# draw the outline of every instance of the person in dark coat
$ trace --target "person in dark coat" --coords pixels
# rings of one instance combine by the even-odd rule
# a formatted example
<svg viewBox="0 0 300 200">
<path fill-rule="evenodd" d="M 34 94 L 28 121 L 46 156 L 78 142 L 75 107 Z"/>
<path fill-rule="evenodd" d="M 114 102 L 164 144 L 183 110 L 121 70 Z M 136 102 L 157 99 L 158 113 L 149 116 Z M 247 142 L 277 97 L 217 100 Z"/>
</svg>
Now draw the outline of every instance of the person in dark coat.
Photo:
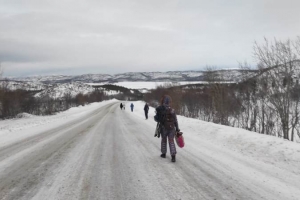
<svg viewBox="0 0 300 200">
<path fill-rule="evenodd" d="M 133 112 L 134 104 L 132 102 L 130 106 L 131 108 L 131 112 Z"/>
<path fill-rule="evenodd" d="M 121 102 L 120 107 L 121 111 L 123 108 L 123 104 Z"/>
<path fill-rule="evenodd" d="M 175 115 L 175 111 L 171 106 L 172 100 L 170 96 L 168 95 L 164 95 L 161 99 L 161 105 L 155 109 L 158 111 L 159 110 L 165 110 L 165 117 L 166 115 L 164 122 L 162 122 L 161 144 L 161 156 L 162 158 L 166 158 L 167 148 L 167 139 L 169 143 L 170 152 L 171 156 L 171 161 L 174 162 L 176 161 L 176 154 L 175 139 L 175 134 L 179 132 L 181 132 L 180 131 L 176 114 Z"/>
<path fill-rule="evenodd" d="M 144 107 L 144 110 L 146 119 L 148 119 L 148 115 L 149 107 L 147 103 L 146 103 Z"/>
</svg>

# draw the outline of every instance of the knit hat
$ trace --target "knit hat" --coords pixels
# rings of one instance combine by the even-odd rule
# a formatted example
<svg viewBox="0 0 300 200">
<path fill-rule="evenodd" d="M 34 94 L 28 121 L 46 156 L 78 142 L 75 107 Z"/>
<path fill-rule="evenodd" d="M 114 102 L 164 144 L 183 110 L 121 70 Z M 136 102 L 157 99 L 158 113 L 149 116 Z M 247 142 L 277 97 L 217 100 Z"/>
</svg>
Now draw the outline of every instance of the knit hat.
<svg viewBox="0 0 300 200">
<path fill-rule="evenodd" d="M 164 95 L 163 97 L 162 104 L 166 106 L 170 106 L 172 101 L 171 97 L 168 95 Z"/>
</svg>

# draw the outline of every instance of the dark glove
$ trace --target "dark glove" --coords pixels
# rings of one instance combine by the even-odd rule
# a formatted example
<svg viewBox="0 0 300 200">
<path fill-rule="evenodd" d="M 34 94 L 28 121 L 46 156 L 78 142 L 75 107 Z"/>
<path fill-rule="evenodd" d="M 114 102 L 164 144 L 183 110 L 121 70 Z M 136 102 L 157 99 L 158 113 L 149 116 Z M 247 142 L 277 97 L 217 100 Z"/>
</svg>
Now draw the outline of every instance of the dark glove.
<svg viewBox="0 0 300 200">
<path fill-rule="evenodd" d="M 177 132 L 176 135 L 178 137 L 182 135 L 184 133 L 180 132 Z"/>
</svg>

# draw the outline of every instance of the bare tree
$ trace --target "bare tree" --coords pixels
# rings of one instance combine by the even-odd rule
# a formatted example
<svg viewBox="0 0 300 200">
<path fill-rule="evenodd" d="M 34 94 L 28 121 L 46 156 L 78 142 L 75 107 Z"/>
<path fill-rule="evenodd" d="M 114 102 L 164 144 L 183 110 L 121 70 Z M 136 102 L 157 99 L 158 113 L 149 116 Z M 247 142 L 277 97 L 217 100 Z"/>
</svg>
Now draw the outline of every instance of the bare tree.
<svg viewBox="0 0 300 200">
<path fill-rule="evenodd" d="M 210 92 L 212 103 L 213 121 L 216 123 L 220 123 L 226 125 L 228 125 L 229 121 L 228 122 L 229 112 L 228 108 L 229 110 L 228 104 L 230 104 L 228 97 L 228 88 L 226 84 L 222 84 L 224 81 L 224 76 L 223 72 L 216 70 L 216 68 L 211 66 L 207 66 L 206 70 L 204 73 L 204 80 L 207 81 Z"/>
<path fill-rule="evenodd" d="M 204 81 L 208 82 L 210 84 L 218 83 L 219 82 L 221 78 L 219 73 L 218 72 L 216 67 L 214 66 L 206 66 L 206 68 L 204 72 L 203 73 Z"/>
<path fill-rule="evenodd" d="M 300 108 L 299 110 L 300 104 L 300 88 L 298 83 L 294 88 L 292 93 L 292 97 L 293 101 L 291 102 L 295 105 L 292 106 L 294 107 L 293 112 L 291 118 L 291 141 L 294 141 L 294 139 L 296 135 L 295 132 L 300 137 L 300 129 L 299 125 L 300 115 Z"/>
<path fill-rule="evenodd" d="M 265 89 L 268 101 L 272 107 L 278 115 L 280 119 L 280 123 L 284 139 L 289 139 L 289 132 L 291 125 L 290 119 L 293 107 L 292 106 L 292 100 L 291 96 L 293 87 L 293 77 L 296 73 L 296 69 L 299 68 L 299 51 L 297 51 L 297 43 L 289 40 L 285 41 L 279 41 L 275 39 L 274 42 L 269 42 L 266 38 L 262 46 L 255 42 L 254 49 L 254 54 L 260 64 L 261 75 L 261 79 L 264 83 L 262 87 L 264 91 Z"/>
<path fill-rule="evenodd" d="M 70 91 L 66 92 L 65 91 L 63 98 L 65 104 L 65 108 L 66 110 L 70 108 L 72 105 L 72 99 L 73 99 L 72 95 Z"/>
</svg>

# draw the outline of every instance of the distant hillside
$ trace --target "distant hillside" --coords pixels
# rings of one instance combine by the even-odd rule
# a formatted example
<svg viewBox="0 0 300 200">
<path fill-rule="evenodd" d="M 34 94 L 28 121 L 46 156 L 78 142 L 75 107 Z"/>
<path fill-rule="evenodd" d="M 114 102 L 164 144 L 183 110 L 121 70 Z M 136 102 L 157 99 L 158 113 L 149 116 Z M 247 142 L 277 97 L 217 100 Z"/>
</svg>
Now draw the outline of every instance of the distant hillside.
<svg viewBox="0 0 300 200">
<path fill-rule="evenodd" d="M 133 72 L 113 75 L 101 74 L 86 74 L 78 76 L 50 75 L 52 76 L 37 76 L 17 78 L 7 78 L 4 80 L 0 81 L 0 87 L 12 90 L 24 90 L 31 91 L 37 97 L 42 97 L 49 96 L 56 99 L 62 98 L 67 94 L 73 96 L 73 97 L 80 93 L 84 94 L 88 94 L 96 90 L 94 85 L 89 83 L 101 83 L 102 86 L 96 87 L 107 95 L 112 96 L 123 94 L 132 99 L 142 96 L 142 90 L 130 90 L 126 88 L 109 84 L 109 83 L 124 82 L 178 82 L 185 81 L 189 82 L 196 81 L 204 81 L 207 75 L 207 71 L 173 71 L 171 72 Z M 230 69 L 232 70 L 219 70 L 208 72 L 215 77 L 219 78 L 215 81 L 235 82 L 239 82 L 248 78 L 256 75 L 258 71 L 250 70 Z"/>
<path fill-rule="evenodd" d="M 32 82 L 38 82 L 47 84 L 64 83 L 76 82 L 87 83 L 120 82 L 148 81 L 164 81 L 168 82 L 187 81 L 204 81 L 205 71 L 172 71 L 168 72 L 132 72 L 112 75 L 104 74 L 87 74 L 76 76 L 53 75 L 49 76 L 37 76 L 14 78 L 6 78 L 11 81 Z M 252 76 L 258 72 L 255 70 L 227 69 L 229 70 L 220 70 L 214 71 L 223 75 L 221 75 L 225 81 L 232 81 L 237 82 L 241 80 L 245 76 Z"/>
</svg>

